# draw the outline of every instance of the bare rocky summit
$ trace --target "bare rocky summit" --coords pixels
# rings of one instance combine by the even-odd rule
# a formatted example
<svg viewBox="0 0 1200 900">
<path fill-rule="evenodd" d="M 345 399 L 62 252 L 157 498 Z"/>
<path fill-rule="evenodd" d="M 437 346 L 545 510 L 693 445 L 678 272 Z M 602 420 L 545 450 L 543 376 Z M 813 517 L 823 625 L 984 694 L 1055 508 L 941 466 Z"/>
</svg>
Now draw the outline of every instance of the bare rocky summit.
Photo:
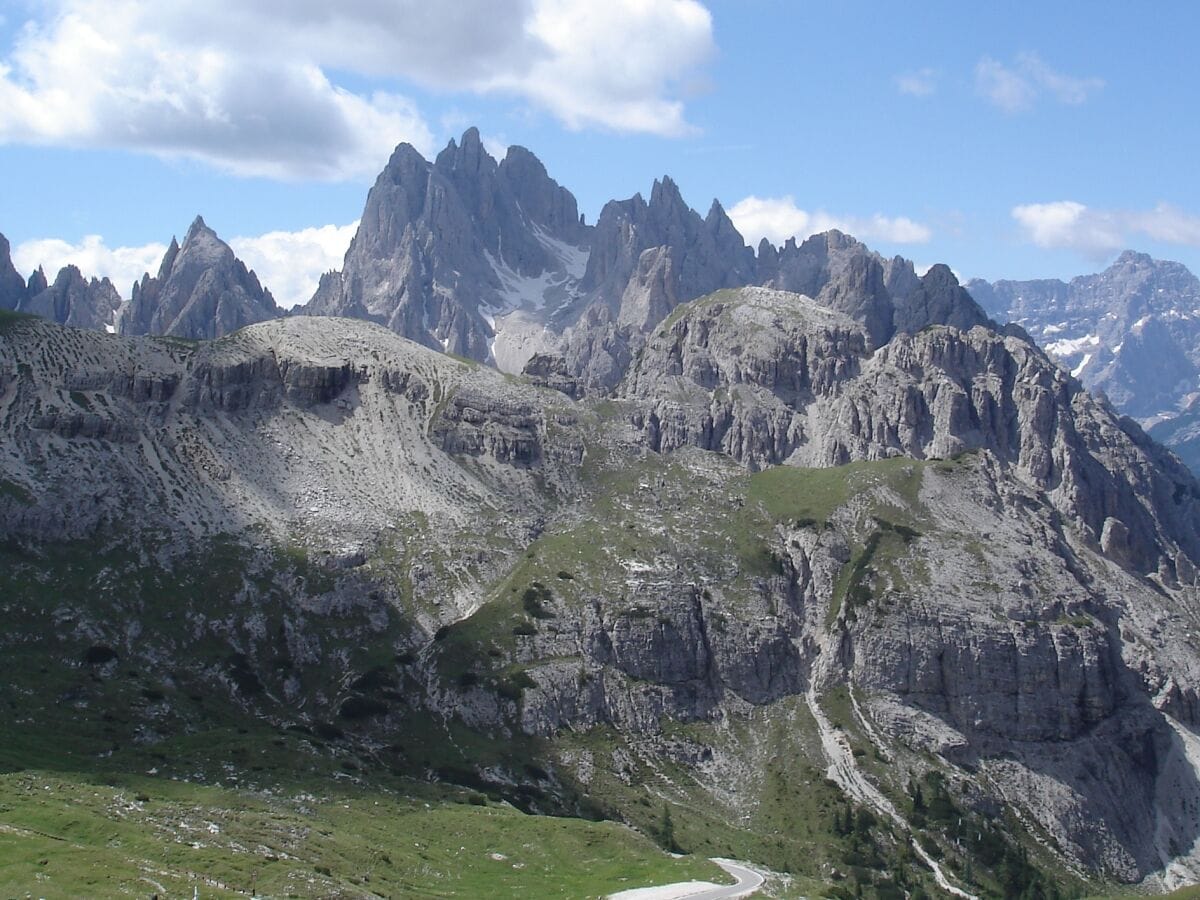
<svg viewBox="0 0 1200 900">
<path fill-rule="evenodd" d="M 127 335 L 165 335 L 187 339 L 210 339 L 220 337 L 245 326 L 283 315 L 270 293 L 234 254 L 231 248 L 198 216 L 190 227 L 181 246 L 173 238 L 155 278 L 147 273 L 133 288 L 130 300 L 121 307 L 116 319 L 116 332 Z"/>
<path fill-rule="evenodd" d="M 122 300 L 109 279 L 85 278 L 76 266 L 69 265 L 62 268 L 52 284 L 48 283 L 44 272 L 40 268 L 31 274 L 27 283 L 12 265 L 8 240 L 0 234 L 0 309 L 40 316 L 56 323 L 102 331 L 112 330 L 116 313 Z"/>
</svg>

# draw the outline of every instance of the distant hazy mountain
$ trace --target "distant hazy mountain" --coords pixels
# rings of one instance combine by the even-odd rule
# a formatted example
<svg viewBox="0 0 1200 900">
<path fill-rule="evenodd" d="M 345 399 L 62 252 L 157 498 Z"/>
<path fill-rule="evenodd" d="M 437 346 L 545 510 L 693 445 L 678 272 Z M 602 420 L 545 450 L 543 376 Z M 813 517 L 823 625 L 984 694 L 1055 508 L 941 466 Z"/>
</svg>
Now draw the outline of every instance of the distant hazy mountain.
<svg viewBox="0 0 1200 900">
<path fill-rule="evenodd" d="M 1148 255 L 1127 251 L 1102 273 L 1074 278 L 1068 283 L 1056 280 L 969 282 L 966 288 L 992 316 L 1018 323 L 1089 388 L 1102 390 L 1121 411 L 1147 423 L 1173 416 L 1200 390 L 1200 281 L 1180 263 L 1152 259 Z"/>
</svg>

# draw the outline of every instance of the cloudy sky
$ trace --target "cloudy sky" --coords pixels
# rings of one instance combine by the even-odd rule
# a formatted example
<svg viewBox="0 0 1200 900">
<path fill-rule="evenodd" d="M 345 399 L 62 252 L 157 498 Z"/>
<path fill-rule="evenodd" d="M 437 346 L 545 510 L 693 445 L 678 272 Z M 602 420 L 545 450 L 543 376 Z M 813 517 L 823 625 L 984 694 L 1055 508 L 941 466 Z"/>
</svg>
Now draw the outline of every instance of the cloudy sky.
<svg viewBox="0 0 1200 900">
<path fill-rule="evenodd" d="M 900 253 L 923 265 L 943 260 L 966 277 L 1066 277 L 1099 269 L 1127 246 L 1184 262 L 1200 273 L 1200 122 L 1200 69 L 1194 62 L 1200 6 L 1191 2 L 1010 4 L 692 0 L 424 0 L 207 0 L 202 4 L 165 4 L 139 0 L 0 0 L 0 227 L 22 272 L 75 262 L 88 274 L 112 275 L 123 294 L 200 212 L 287 306 L 307 299 L 321 271 L 339 266 L 371 182 L 397 142 L 408 141 L 429 157 L 473 123 L 495 154 L 518 142 L 537 153 L 593 222 L 605 200 L 647 193 L 654 178 L 669 173 L 701 212 L 718 197 L 751 243 L 840 227 L 887 254 Z"/>
</svg>

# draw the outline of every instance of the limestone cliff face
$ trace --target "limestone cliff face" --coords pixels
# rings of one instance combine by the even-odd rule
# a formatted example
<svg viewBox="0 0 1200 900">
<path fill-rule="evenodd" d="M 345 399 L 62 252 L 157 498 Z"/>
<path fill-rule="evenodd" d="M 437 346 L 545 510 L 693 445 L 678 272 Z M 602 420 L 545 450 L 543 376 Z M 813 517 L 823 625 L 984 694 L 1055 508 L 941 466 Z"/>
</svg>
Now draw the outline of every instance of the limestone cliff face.
<svg viewBox="0 0 1200 900">
<path fill-rule="evenodd" d="M 655 336 L 629 371 L 620 393 L 643 402 L 633 421 L 657 453 L 688 445 L 720 451 L 754 467 L 785 463 L 820 466 L 897 456 L 946 459 L 970 450 L 987 449 L 1025 483 L 1041 491 L 1098 542 L 1113 518 L 1132 555 L 1153 571 L 1161 557 L 1170 568 L 1177 554 L 1200 560 L 1200 513 L 1185 469 L 1130 422 L 1119 418 L 1028 341 L 976 326 L 968 331 L 942 326 L 899 335 L 873 355 L 867 352 L 870 338 L 863 327 L 798 295 L 747 288 L 701 301 Z"/>
<path fill-rule="evenodd" d="M 116 332 L 127 335 L 164 335 L 194 340 L 218 338 L 247 325 L 278 317 L 282 314 L 269 291 L 263 289 L 254 273 L 249 271 L 228 246 L 206 225 L 200 216 L 190 226 L 182 246 L 172 240 L 156 277 L 145 275 L 140 283 L 134 285 L 131 300 L 121 308 L 116 319 Z"/>
<path fill-rule="evenodd" d="M 564 258 L 589 240 L 591 229 L 581 222 L 573 196 L 550 178 L 542 164 L 526 149 L 512 146 L 500 163 L 487 153 L 475 128 L 465 132 L 460 143 L 453 141 L 429 164 L 410 144 L 399 145 L 368 195 L 362 219 L 340 272 L 327 275 L 306 310 L 311 315 L 336 315 L 370 319 L 425 345 L 484 361 L 494 357 L 490 348 L 495 338 L 494 315 L 528 301 L 541 308 L 544 296 L 525 297 L 515 286 L 523 280 L 544 278 L 561 283 L 570 279 L 571 260 Z"/>
<path fill-rule="evenodd" d="M 72 265 L 63 268 L 52 284 L 22 300 L 18 306 L 19 311 L 37 315 L 60 324 L 100 331 L 111 330 L 114 326 L 114 318 L 121 304 L 121 298 L 108 278 L 85 280 L 78 268 Z"/>
</svg>

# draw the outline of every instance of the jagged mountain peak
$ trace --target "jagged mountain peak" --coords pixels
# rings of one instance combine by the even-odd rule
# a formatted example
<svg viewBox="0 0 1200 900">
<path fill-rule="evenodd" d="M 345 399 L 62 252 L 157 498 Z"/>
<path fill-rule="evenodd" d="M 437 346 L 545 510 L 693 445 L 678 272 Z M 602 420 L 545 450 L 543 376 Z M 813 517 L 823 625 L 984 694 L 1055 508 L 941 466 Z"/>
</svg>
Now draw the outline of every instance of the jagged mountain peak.
<svg viewBox="0 0 1200 900">
<path fill-rule="evenodd" d="M 912 291 L 895 303 L 894 326 L 896 331 L 915 333 L 930 325 L 947 325 L 966 330 L 978 325 L 994 327 L 984 311 L 961 285 L 949 266 L 940 263 L 931 266 Z"/>
<path fill-rule="evenodd" d="M 211 236 L 216 237 L 215 233 L 206 223 L 201 214 L 197 214 L 190 225 L 185 238 L 185 242 L 196 239 L 199 236 L 206 233 Z"/>
<path fill-rule="evenodd" d="M 463 134 L 460 142 L 450 139 L 446 147 L 436 157 L 434 166 L 437 170 L 448 173 L 460 172 L 474 178 L 493 176 L 497 169 L 498 163 L 484 147 L 478 129 L 470 126 Z"/>
<path fill-rule="evenodd" d="M 49 283 L 43 267 L 39 266 L 30 276 L 27 286 L 27 291 L 29 296 L 33 296 L 47 288 Z"/>
<path fill-rule="evenodd" d="M 677 183 L 668 175 L 663 175 L 660 179 L 656 179 L 653 183 L 649 204 L 651 208 L 666 206 L 672 208 L 682 208 L 690 211 L 690 207 L 685 203 Z"/>
<path fill-rule="evenodd" d="M 201 216 L 197 215 L 188 229 L 182 245 L 173 237 L 160 265 L 157 277 L 151 278 L 148 273 L 134 285 L 130 301 L 121 307 L 114 326 L 120 334 L 162 334 L 193 339 L 216 338 L 250 324 L 282 315 L 270 293 Z"/>
</svg>

